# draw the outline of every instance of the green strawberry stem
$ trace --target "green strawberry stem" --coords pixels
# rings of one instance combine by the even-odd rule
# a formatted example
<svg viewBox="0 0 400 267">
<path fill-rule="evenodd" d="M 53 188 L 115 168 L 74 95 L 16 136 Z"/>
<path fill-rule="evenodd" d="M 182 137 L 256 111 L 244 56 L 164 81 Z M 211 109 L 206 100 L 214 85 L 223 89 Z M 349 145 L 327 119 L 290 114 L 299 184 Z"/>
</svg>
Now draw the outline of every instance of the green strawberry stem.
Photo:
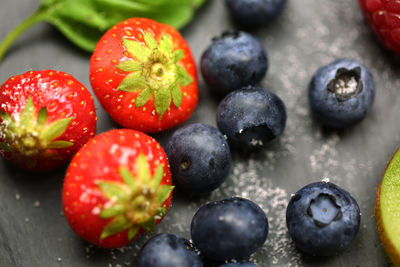
<svg viewBox="0 0 400 267">
<path fill-rule="evenodd" d="M 160 119 L 170 106 L 172 102 L 176 107 L 180 107 L 182 99 L 181 87 L 189 85 L 193 82 L 192 78 L 183 67 L 177 64 L 184 56 L 184 51 L 179 49 L 175 50 L 173 47 L 173 41 L 168 35 L 164 34 L 157 41 L 151 32 L 144 32 L 145 46 L 140 42 L 128 39 L 122 38 L 122 42 L 126 49 L 135 59 L 135 61 L 129 59 L 118 64 L 116 68 L 129 73 L 122 81 L 116 90 L 131 92 L 139 92 L 135 102 L 135 108 L 144 106 L 153 94 L 155 110 Z"/>
<path fill-rule="evenodd" d="M 17 38 L 26 30 L 35 24 L 39 22 L 44 20 L 46 14 L 46 10 L 40 9 L 33 14 L 17 26 L 10 32 L 9 32 L 3 40 L 0 45 L 0 62 L 1 62 L 5 54 Z"/>
<path fill-rule="evenodd" d="M 29 96 L 25 106 L 16 121 L 11 115 L 0 110 L 0 117 L 1 121 L 0 126 L 0 132 L 3 140 L 0 144 L 0 148 L 5 151 L 18 153 L 21 158 L 32 157 L 46 153 L 47 149 L 59 149 L 69 147 L 73 145 L 73 143 L 63 140 L 55 140 L 65 132 L 69 125 L 73 117 L 56 120 L 50 123 L 47 123 L 48 113 L 45 107 L 42 107 L 37 113 L 31 97 Z"/>
<path fill-rule="evenodd" d="M 163 164 L 159 165 L 152 176 L 150 172 L 150 166 L 147 157 L 140 153 L 135 164 L 137 172 L 135 177 L 128 168 L 120 165 L 119 172 L 123 182 L 109 181 L 97 181 L 97 184 L 103 193 L 111 202 L 103 209 L 99 215 L 101 219 L 112 219 L 104 228 L 101 234 L 100 240 L 128 229 L 128 239 L 131 240 L 136 234 L 140 228 L 149 232 L 152 232 L 157 220 L 162 218 L 166 213 L 166 208 L 163 204 L 171 194 L 174 187 L 167 184 L 160 184 L 164 175 Z"/>
</svg>

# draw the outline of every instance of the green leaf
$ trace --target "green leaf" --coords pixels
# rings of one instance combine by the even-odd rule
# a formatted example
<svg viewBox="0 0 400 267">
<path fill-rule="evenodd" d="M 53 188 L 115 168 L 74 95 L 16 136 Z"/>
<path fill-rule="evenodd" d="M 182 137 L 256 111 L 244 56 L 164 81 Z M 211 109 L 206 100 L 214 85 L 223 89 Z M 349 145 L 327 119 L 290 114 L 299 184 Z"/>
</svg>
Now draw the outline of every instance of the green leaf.
<svg viewBox="0 0 400 267">
<path fill-rule="evenodd" d="M 154 233 L 153 232 L 155 225 L 155 220 L 156 219 L 152 218 L 145 222 L 146 223 L 141 224 L 141 227 L 146 231 L 150 233 Z"/>
<path fill-rule="evenodd" d="M 59 29 L 68 39 L 81 48 L 89 52 L 92 52 L 101 36 L 110 28 L 119 22 L 132 17 L 146 17 L 172 26 L 179 29 L 188 23 L 193 17 L 194 12 L 205 0 L 98 0 L 41 0 L 41 5 L 38 10 L 10 32 L 2 41 L 0 45 L 0 60 L 19 35 L 36 23 L 42 21 L 47 21 Z"/>
<path fill-rule="evenodd" d="M 56 9 L 53 11 L 52 16 L 54 17 L 71 20 L 94 28 L 97 28 L 102 31 L 107 30 L 109 23 L 106 18 L 103 14 L 97 11 L 97 6 L 95 0 L 80 0 L 82 1 L 74 0 L 61 0 L 63 1 L 58 1 L 59 3 Z"/>
<path fill-rule="evenodd" d="M 97 184 L 105 196 L 109 199 L 114 199 L 118 201 L 124 202 L 128 200 L 130 196 L 129 192 L 125 188 L 124 184 L 118 182 L 104 181 L 98 181 Z"/>
<path fill-rule="evenodd" d="M 0 117 L 2 121 L 6 121 L 5 120 L 7 121 L 12 120 L 11 115 L 6 112 L 0 110 Z"/>
<path fill-rule="evenodd" d="M 139 227 L 138 226 L 134 226 L 130 228 L 128 232 L 128 240 L 129 240 L 133 239 L 136 235 L 138 231 Z"/>
<path fill-rule="evenodd" d="M 11 124 L 14 124 L 14 121 L 10 114 L 6 112 L 2 111 L 0 111 L 0 117 L 2 121 L 3 126 L 4 125 L 7 125 L 8 128 Z"/>
<path fill-rule="evenodd" d="M 160 205 L 164 203 L 167 200 L 171 193 L 174 187 L 175 186 L 164 185 L 160 187 L 157 192 L 157 195 Z"/>
<path fill-rule="evenodd" d="M 110 222 L 110 223 L 105 226 L 101 234 L 100 239 L 103 239 L 107 237 L 121 232 L 131 227 L 131 224 L 124 215 L 120 215 L 116 217 Z"/>
<path fill-rule="evenodd" d="M 160 45 L 160 49 L 164 54 L 169 55 L 173 53 L 173 44 L 172 40 L 168 35 L 164 34 L 161 38 Z"/>
<path fill-rule="evenodd" d="M 65 148 L 75 145 L 71 142 L 59 140 L 57 141 L 52 142 L 46 147 L 49 149 L 58 149 Z"/>
<path fill-rule="evenodd" d="M 137 97 L 135 101 L 135 107 L 141 107 L 145 105 L 151 96 L 152 94 L 152 90 L 149 88 L 145 88 Z"/>
<path fill-rule="evenodd" d="M 180 107 L 180 106 L 182 102 L 182 93 L 180 89 L 177 85 L 173 85 L 171 89 L 171 93 L 173 102 L 176 107 Z"/>
<path fill-rule="evenodd" d="M 130 40 L 123 38 L 123 43 L 129 53 L 131 53 L 138 61 L 142 62 L 146 62 L 150 56 L 152 52 L 149 48 L 145 46 L 141 43 L 136 41 Z"/>
<path fill-rule="evenodd" d="M 165 207 L 162 206 L 158 208 L 158 216 L 162 217 L 166 215 L 167 211 Z"/>
<path fill-rule="evenodd" d="M 35 122 L 33 119 L 33 118 L 35 114 L 35 108 L 31 97 L 29 96 L 24 108 L 23 109 L 20 115 L 20 117 L 19 126 L 25 128 L 25 129 L 29 129 L 33 128 Z"/>
<path fill-rule="evenodd" d="M 147 157 L 142 154 L 139 154 L 136 161 L 137 174 L 137 178 L 145 184 L 148 184 L 150 181 L 151 174 L 150 173 L 150 166 L 148 162 Z"/>
<path fill-rule="evenodd" d="M 111 218 L 124 213 L 125 211 L 124 205 L 118 204 L 116 204 L 108 208 L 103 209 L 100 214 L 100 218 L 104 219 Z"/>
<path fill-rule="evenodd" d="M 48 113 L 46 107 L 42 107 L 39 111 L 38 113 L 36 129 L 40 132 L 41 130 L 44 126 L 46 122 L 48 117 Z"/>
<path fill-rule="evenodd" d="M 207 1 L 205 0 L 193 0 L 190 2 L 192 2 L 194 7 L 196 7 L 196 8 L 200 6 L 205 2 Z"/>
<path fill-rule="evenodd" d="M 128 60 L 122 62 L 116 66 L 117 68 L 123 71 L 130 72 L 138 71 L 142 70 L 143 66 L 144 65 L 140 62 Z"/>
<path fill-rule="evenodd" d="M 39 138 L 48 144 L 49 143 L 60 136 L 65 132 L 73 117 L 69 117 L 71 118 L 60 119 L 55 121 L 49 125 L 45 128 L 43 130 L 40 134 Z"/>
<path fill-rule="evenodd" d="M 92 52 L 96 46 L 97 43 L 104 33 L 101 29 L 90 26 L 83 23 L 78 22 L 69 18 L 61 17 L 57 16 L 57 14 L 49 14 L 43 19 L 55 26 L 71 41 L 76 45 L 82 49 L 88 52 Z"/>
<path fill-rule="evenodd" d="M 178 75 L 177 82 L 179 85 L 184 86 L 190 85 L 193 81 L 192 77 L 188 74 L 184 68 L 180 66 L 177 66 L 178 71 Z"/>
<path fill-rule="evenodd" d="M 119 173 L 125 183 L 133 190 L 137 189 L 136 188 L 136 184 L 135 179 L 130 171 L 125 167 L 121 166 L 119 169 Z"/>
<path fill-rule="evenodd" d="M 13 119 L 10 114 L 7 113 L 3 111 L 0 111 L 0 117 L 2 121 L 0 124 L 0 129 L 2 132 L 3 130 L 5 134 L 7 139 L 12 139 L 14 138 L 13 133 L 18 129 L 16 129 L 17 127 L 14 120 Z"/>
<path fill-rule="evenodd" d="M 155 92 L 154 97 L 154 102 L 155 108 L 160 118 L 162 118 L 163 115 L 169 107 L 171 103 L 171 93 L 169 88 L 168 87 L 164 87 Z"/>
<path fill-rule="evenodd" d="M 0 142 L 0 150 L 6 151 L 7 152 L 11 152 L 12 150 L 9 145 L 10 144 L 8 144 L 4 142 Z"/>
<path fill-rule="evenodd" d="M 176 50 L 174 53 L 174 59 L 175 63 L 179 61 L 183 58 L 184 54 L 184 51 L 182 50 Z"/>
<path fill-rule="evenodd" d="M 150 49 L 154 50 L 158 48 L 157 42 L 154 37 L 152 33 L 148 32 L 145 32 L 144 35 L 144 39 L 146 43 Z"/>
<path fill-rule="evenodd" d="M 146 88 L 147 85 L 145 81 L 139 72 L 133 72 L 135 73 L 128 74 L 122 81 L 119 85 L 116 90 L 119 90 L 129 92 L 134 92 L 139 91 L 145 88 Z"/>
<path fill-rule="evenodd" d="M 160 184 L 164 174 L 164 164 L 160 164 L 157 168 L 153 176 L 152 180 L 152 184 L 153 188 L 157 188 Z"/>
<path fill-rule="evenodd" d="M 183 5 L 175 4 L 175 6 L 170 5 L 169 6 L 167 2 L 162 8 L 166 8 L 165 9 L 164 13 L 159 12 L 161 13 L 154 14 L 155 19 L 160 22 L 163 23 L 168 24 L 178 29 L 182 28 L 183 27 L 192 20 L 193 16 L 193 6 L 189 5 Z M 171 9 L 174 8 L 174 10 Z"/>
</svg>

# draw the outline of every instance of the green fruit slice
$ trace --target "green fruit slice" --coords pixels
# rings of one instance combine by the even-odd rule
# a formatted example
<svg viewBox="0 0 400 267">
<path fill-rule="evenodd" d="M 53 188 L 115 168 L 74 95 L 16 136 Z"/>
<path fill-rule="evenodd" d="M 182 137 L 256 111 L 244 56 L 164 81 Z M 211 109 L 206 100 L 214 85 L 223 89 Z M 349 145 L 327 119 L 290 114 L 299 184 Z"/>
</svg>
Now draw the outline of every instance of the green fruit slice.
<svg viewBox="0 0 400 267">
<path fill-rule="evenodd" d="M 378 231 L 384 248 L 391 260 L 396 266 L 400 266 L 400 149 L 394 155 L 387 167 L 381 183 L 377 191 L 377 199 L 375 208 Z"/>
</svg>

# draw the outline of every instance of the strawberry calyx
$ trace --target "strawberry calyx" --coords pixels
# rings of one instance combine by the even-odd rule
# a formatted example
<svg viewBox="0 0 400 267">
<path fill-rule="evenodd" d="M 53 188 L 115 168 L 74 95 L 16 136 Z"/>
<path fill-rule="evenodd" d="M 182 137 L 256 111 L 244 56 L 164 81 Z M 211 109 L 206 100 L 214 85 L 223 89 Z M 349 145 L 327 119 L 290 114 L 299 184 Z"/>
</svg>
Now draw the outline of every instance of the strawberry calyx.
<svg viewBox="0 0 400 267">
<path fill-rule="evenodd" d="M 193 82 L 192 78 L 183 67 L 177 63 L 184 57 L 184 50 L 174 50 L 171 38 L 166 34 L 162 35 L 158 41 L 154 38 L 153 34 L 145 31 L 144 36 L 145 45 L 141 42 L 129 39 L 122 38 L 123 44 L 127 51 L 134 57 L 135 61 L 131 60 L 126 60 L 117 65 L 117 68 L 125 72 L 130 72 L 122 81 L 116 89 L 129 92 L 140 92 L 135 100 L 135 107 L 141 107 L 145 105 L 149 99 L 153 96 L 155 109 L 161 120 L 163 115 L 170 106 L 172 102 L 176 107 L 180 107 L 182 100 L 182 93 L 180 87 L 189 85 Z"/>
<path fill-rule="evenodd" d="M 166 209 L 163 205 L 170 195 L 174 187 L 169 185 L 160 185 L 164 174 L 164 164 L 159 164 L 152 177 L 150 173 L 150 166 L 145 155 L 141 154 L 137 157 L 136 164 L 136 177 L 124 166 L 119 166 L 119 174 L 124 182 L 108 181 L 95 181 L 104 195 L 109 200 L 104 206 L 99 215 L 101 219 L 112 219 L 104 228 L 101 234 L 100 240 L 128 229 L 128 240 L 133 239 L 140 228 L 151 233 L 156 224 L 156 220 L 162 218 L 166 213 Z"/>
<path fill-rule="evenodd" d="M 43 107 L 37 112 L 32 100 L 30 96 L 29 96 L 24 108 L 20 114 L 14 118 L 6 112 L 0 110 L 0 149 L 7 152 L 16 152 L 23 156 L 32 157 L 41 154 L 50 153 L 49 149 L 59 149 L 73 146 L 72 142 L 61 140 L 55 140 L 65 132 L 73 117 L 56 120 L 50 123 L 47 123 L 48 115 L 47 109 Z"/>
</svg>

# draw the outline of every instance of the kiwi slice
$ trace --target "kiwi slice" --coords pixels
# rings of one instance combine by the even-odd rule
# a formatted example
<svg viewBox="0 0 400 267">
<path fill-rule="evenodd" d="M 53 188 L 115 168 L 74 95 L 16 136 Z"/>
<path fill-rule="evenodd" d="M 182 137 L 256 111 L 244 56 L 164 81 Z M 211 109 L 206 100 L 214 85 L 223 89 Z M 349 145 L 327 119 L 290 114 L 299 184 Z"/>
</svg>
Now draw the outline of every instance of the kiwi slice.
<svg viewBox="0 0 400 267">
<path fill-rule="evenodd" d="M 386 169 L 382 181 L 377 190 L 377 197 L 375 209 L 378 230 L 384 249 L 391 260 L 396 266 L 400 266 L 400 148 L 393 156 Z"/>
</svg>

